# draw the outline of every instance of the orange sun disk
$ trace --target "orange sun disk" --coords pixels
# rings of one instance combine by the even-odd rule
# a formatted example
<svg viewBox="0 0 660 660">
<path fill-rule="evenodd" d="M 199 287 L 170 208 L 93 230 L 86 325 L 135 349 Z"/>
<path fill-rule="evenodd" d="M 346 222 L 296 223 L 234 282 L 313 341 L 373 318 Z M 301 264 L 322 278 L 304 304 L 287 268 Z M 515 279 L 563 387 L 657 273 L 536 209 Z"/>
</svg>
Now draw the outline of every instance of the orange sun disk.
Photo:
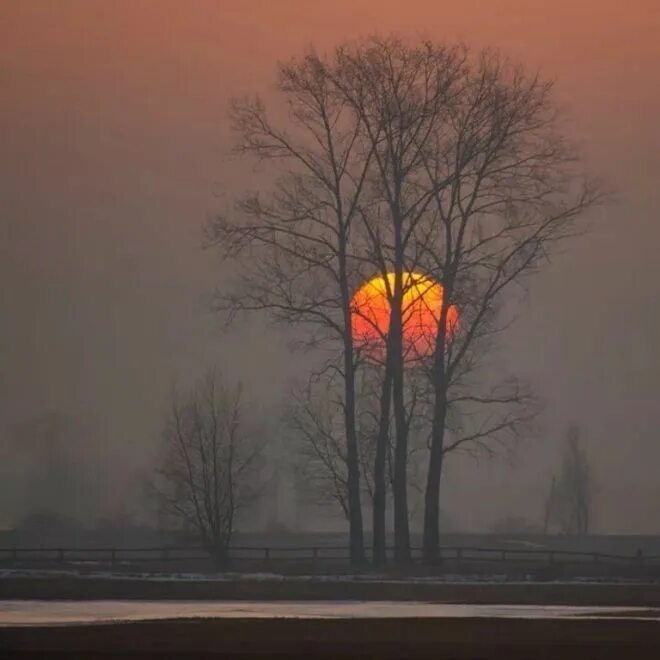
<svg viewBox="0 0 660 660">
<path fill-rule="evenodd" d="M 441 284 L 428 276 L 413 272 L 406 272 L 403 279 L 403 298 L 402 302 L 403 322 L 404 356 L 408 359 L 428 356 L 433 353 L 438 323 L 443 301 L 443 288 Z M 371 357 L 382 358 L 390 317 L 390 304 L 387 290 L 394 291 L 394 273 L 387 273 L 387 280 L 382 276 L 376 276 L 361 285 L 351 299 L 351 324 L 355 347 L 366 351 Z M 447 333 L 450 338 L 458 324 L 458 311 L 456 305 L 451 305 L 447 312 Z"/>
</svg>

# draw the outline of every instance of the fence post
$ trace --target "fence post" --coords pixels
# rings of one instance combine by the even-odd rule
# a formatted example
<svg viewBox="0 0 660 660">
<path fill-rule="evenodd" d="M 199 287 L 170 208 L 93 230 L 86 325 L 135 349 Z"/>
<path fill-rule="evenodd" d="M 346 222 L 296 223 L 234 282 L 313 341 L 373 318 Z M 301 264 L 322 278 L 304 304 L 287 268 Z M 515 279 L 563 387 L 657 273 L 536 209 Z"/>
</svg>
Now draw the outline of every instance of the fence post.
<svg viewBox="0 0 660 660">
<path fill-rule="evenodd" d="M 269 562 L 270 558 L 270 548 L 266 547 L 265 549 L 264 547 L 264 562 L 267 563 Z"/>
<path fill-rule="evenodd" d="M 456 555 L 457 565 L 461 566 L 463 550 L 462 547 L 458 547 L 456 551 Z"/>
<path fill-rule="evenodd" d="M 111 565 L 114 567 L 116 563 L 116 549 L 113 548 L 111 551 Z"/>
<path fill-rule="evenodd" d="M 313 560 L 317 560 L 318 556 L 318 549 L 317 547 L 313 547 Z"/>
<path fill-rule="evenodd" d="M 64 563 L 64 549 L 59 549 L 58 552 L 58 558 L 60 563 Z"/>
<path fill-rule="evenodd" d="M 506 553 L 507 553 L 506 549 L 503 549 L 501 552 L 501 558 L 502 562 L 505 562 L 506 560 Z"/>
<path fill-rule="evenodd" d="M 167 548 L 163 548 L 162 555 L 162 560 L 163 562 L 167 562 L 169 559 L 169 549 Z"/>
</svg>

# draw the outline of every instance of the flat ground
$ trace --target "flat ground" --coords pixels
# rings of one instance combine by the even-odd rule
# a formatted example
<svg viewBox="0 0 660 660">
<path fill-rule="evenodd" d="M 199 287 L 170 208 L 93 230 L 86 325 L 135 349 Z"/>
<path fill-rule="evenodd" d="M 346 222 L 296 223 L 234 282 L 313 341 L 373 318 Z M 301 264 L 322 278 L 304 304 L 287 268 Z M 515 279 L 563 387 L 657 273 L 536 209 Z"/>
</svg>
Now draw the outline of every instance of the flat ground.
<svg viewBox="0 0 660 660">
<path fill-rule="evenodd" d="M 565 660 L 597 658 L 602 659 L 657 659 L 660 655 L 660 626 L 657 622 L 621 619 L 549 620 L 499 619 L 466 619 L 267 619 L 213 619 L 154 621 L 97 625 L 0 628 L 0 653 L 4 657 L 29 658 L 58 657 L 75 658 L 230 657 L 379 658 L 416 658 L 489 660 L 499 658 L 508 660 L 561 658 Z"/>
<path fill-rule="evenodd" d="M 423 601 L 427 602 L 516 605 L 558 605 L 635 607 L 660 608 L 660 583 L 535 582 L 452 582 L 358 579 L 350 577 L 326 579 L 318 578 L 300 579 L 265 576 L 261 579 L 246 579 L 239 577 L 228 579 L 171 579 L 167 577 L 131 578 L 76 577 L 64 575 L 57 577 L 0 577 L 0 599 L 71 600 L 184 600 L 313 601 L 334 600 Z"/>
<path fill-rule="evenodd" d="M 64 576 L 56 577 L 5 577 L 0 580 L 0 600 L 26 599 L 78 601 L 84 609 L 84 601 L 98 600 L 285 601 L 407 601 L 493 605 L 547 605 L 637 607 L 650 608 L 647 613 L 621 611 L 600 616 L 563 618 L 490 618 L 486 616 L 434 617 L 377 616 L 345 618 L 282 618 L 197 618 L 63 625 L 32 625 L 0 626 L 0 658 L 59 658 L 251 657 L 360 658 L 433 658 L 437 660 L 503 658 L 507 660 L 558 658 L 564 659 L 660 659 L 660 583 L 631 583 L 445 582 L 398 580 L 367 581 L 350 577 L 326 579 L 286 579 L 273 576 L 249 579 L 227 576 L 223 579 L 110 578 Z"/>
</svg>

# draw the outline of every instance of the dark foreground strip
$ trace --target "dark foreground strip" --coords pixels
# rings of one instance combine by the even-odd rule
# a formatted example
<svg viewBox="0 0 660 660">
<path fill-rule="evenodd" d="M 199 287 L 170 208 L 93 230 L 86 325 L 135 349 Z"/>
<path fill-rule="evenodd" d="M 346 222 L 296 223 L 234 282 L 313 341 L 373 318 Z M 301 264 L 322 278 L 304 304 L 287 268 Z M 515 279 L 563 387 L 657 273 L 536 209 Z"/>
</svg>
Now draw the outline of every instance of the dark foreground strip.
<svg viewBox="0 0 660 660">
<path fill-rule="evenodd" d="M 350 619 L 316 619 L 302 620 L 280 619 L 195 619 L 96 625 L 0 628 L 0 657 L 5 658 L 121 658 L 192 657 L 255 658 L 278 657 L 299 658 L 377 658 L 381 660 L 392 658 L 476 659 L 487 660 L 498 658 L 509 660 L 560 658 L 564 660 L 660 658 L 660 624 L 650 621 L 616 620 L 424 619 Z"/>
<path fill-rule="evenodd" d="M 581 606 L 660 607 L 660 584 L 599 583 L 595 584 L 567 583 L 455 583 L 436 584 L 403 582 L 391 583 L 348 581 L 330 581 L 326 582 L 278 580 L 259 581 L 249 580 L 223 581 L 171 581 L 63 577 L 29 578 L 0 578 L 0 600 L 14 599 L 65 600 L 270 600 L 298 601 L 313 600 L 369 600 L 422 601 L 495 605 L 568 605 Z"/>
</svg>

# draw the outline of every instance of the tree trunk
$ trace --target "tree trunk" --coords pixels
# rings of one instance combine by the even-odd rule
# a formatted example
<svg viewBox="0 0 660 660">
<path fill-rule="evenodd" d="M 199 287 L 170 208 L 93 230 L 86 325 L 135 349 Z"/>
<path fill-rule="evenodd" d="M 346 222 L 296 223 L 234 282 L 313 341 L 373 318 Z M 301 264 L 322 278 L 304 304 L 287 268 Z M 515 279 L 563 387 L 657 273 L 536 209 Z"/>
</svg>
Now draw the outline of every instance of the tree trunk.
<svg viewBox="0 0 660 660">
<path fill-rule="evenodd" d="M 345 391 L 344 410 L 347 451 L 348 486 L 348 506 L 350 534 L 350 560 L 353 565 L 362 565 L 366 562 L 364 544 L 360 489 L 360 471 L 355 409 L 355 373 L 353 341 L 351 320 L 350 297 L 348 282 L 346 258 L 346 235 L 342 234 L 338 251 L 339 261 L 339 276 L 342 299 L 344 331 L 343 335 L 344 371 L 344 387 Z"/>
<path fill-rule="evenodd" d="M 387 559 L 386 554 L 386 475 L 385 471 L 386 463 L 387 447 L 389 439 L 389 430 L 392 382 L 389 349 L 386 354 L 385 369 L 382 385 L 380 404 L 380 415 L 374 466 L 373 528 L 373 564 L 378 565 L 384 565 Z"/>
<path fill-rule="evenodd" d="M 431 435 L 431 441 L 425 498 L 423 541 L 423 557 L 425 562 L 432 564 L 437 563 L 439 559 L 439 502 L 443 460 L 443 450 L 447 411 L 447 374 L 445 362 L 446 328 L 449 293 L 445 288 L 445 302 L 441 311 L 436 338 L 433 371 L 433 386 L 434 394 Z"/>
<path fill-rule="evenodd" d="M 352 341 L 350 347 L 345 347 L 344 356 L 345 382 L 345 418 L 347 449 L 348 477 L 348 499 L 350 534 L 350 558 L 352 564 L 358 565 L 365 563 L 365 559 L 360 490 L 360 479 L 355 416 L 355 379 L 352 348 Z"/>
<path fill-rule="evenodd" d="M 410 561 L 410 543 L 407 496 L 407 464 L 408 460 L 407 437 L 407 425 L 405 407 L 403 399 L 403 376 L 395 373 L 393 379 L 393 393 L 396 434 L 394 477 L 394 521 L 395 543 L 395 562 L 404 563 Z"/>
<path fill-rule="evenodd" d="M 407 494 L 407 462 L 408 458 L 407 441 L 407 425 L 404 396 L 403 339 L 402 301 L 403 291 L 402 252 L 396 263 L 393 303 L 391 308 L 389 342 L 392 361 L 393 400 L 396 434 L 393 493 L 394 501 L 394 558 L 397 563 L 404 563 L 410 561 L 410 545 Z"/>
<path fill-rule="evenodd" d="M 425 562 L 432 564 L 437 563 L 439 558 L 439 499 L 443 457 L 443 449 L 446 415 L 446 397 L 444 389 L 435 391 L 430 452 L 425 501 L 423 540 L 423 557 Z"/>
</svg>

